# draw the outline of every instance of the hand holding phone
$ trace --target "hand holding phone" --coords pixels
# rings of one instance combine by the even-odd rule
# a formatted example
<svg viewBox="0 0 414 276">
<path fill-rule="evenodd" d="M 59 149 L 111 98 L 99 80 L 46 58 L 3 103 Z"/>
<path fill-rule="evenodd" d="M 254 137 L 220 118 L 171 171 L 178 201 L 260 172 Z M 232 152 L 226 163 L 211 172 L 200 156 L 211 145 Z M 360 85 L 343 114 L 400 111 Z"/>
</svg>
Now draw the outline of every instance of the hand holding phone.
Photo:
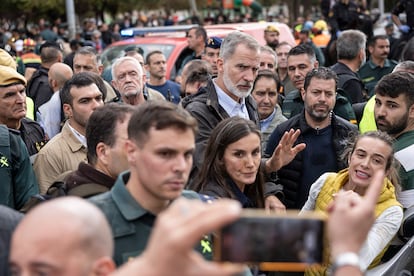
<svg viewBox="0 0 414 276">
<path fill-rule="evenodd" d="M 240 218 L 236 221 L 222 228 L 215 237 L 214 244 L 214 259 L 218 261 L 242 263 L 255 264 L 259 264 L 262 270 L 297 271 L 302 271 L 310 265 L 320 264 L 324 262 L 325 223 L 325 219 L 321 216 L 315 213 L 311 213 L 299 216 L 297 212 L 288 212 L 285 214 L 269 214 L 261 210 L 245 210 Z"/>
</svg>

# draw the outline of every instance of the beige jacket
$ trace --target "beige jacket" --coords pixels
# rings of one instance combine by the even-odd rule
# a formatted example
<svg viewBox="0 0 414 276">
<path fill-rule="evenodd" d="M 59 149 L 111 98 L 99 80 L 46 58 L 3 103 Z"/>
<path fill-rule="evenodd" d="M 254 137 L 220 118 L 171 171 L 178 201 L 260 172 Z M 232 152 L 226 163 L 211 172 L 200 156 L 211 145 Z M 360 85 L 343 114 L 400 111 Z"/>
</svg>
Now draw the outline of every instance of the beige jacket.
<svg viewBox="0 0 414 276">
<path fill-rule="evenodd" d="M 67 171 L 77 169 L 80 162 L 87 160 L 86 154 L 87 150 L 74 135 L 66 122 L 62 129 L 61 133 L 58 134 L 43 147 L 38 153 L 33 166 L 39 185 L 40 193 L 45 193 L 50 186 L 51 186 L 58 176 Z"/>
</svg>

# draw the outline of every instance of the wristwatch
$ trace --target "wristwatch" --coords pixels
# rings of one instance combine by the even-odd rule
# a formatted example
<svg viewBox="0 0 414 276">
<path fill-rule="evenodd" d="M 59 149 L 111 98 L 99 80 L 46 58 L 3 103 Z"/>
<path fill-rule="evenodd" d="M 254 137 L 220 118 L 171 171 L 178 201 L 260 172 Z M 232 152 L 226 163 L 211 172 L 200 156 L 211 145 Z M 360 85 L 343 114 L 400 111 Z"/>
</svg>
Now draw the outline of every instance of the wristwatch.
<svg viewBox="0 0 414 276">
<path fill-rule="evenodd" d="M 329 270 L 329 275 L 333 276 L 338 268 L 345 266 L 351 266 L 358 267 L 358 269 L 362 271 L 359 258 L 359 255 L 353 252 L 344 252 L 336 257 L 334 261 Z"/>
</svg>

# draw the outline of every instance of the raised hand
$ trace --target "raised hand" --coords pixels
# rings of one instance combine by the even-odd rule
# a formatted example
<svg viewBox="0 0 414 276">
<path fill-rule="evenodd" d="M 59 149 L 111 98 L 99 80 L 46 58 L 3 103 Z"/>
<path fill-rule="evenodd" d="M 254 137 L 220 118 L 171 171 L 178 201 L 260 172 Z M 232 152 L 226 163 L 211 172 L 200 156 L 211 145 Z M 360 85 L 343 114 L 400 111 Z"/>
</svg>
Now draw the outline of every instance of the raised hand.
<svg viewBox="0 0 414 276">
<path fill-rule="evenodd" d="M 289 163 L 293 160 L 297 153 L 305 149 L 306 145 L 303 143 L 297 144 L 295 147 L 294 145 L 297 139 L 300 134 L 300 129 L 295 130 L 291 129 L 285 132 L 280 141 L 278 145 L 274 151 L 272 157 L 266 161 L 266 172 L 269 173 L 279 170 L 280 168 Z"/>
</svg>

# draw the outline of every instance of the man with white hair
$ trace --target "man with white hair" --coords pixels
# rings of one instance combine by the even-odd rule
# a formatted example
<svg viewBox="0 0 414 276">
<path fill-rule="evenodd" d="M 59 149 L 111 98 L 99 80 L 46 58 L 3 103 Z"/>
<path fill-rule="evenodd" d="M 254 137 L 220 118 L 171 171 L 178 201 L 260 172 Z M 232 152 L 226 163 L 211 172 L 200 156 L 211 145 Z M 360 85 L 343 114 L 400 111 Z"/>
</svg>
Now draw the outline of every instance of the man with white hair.
<svg viewBox="0 0 414 276">
<path fill-rule="evenodd" d="M 139 62 L 137 58 L 131 56 L 128 56 L 117 59 L 112 66 L 112 84 L 117 90 L 120 94 L 122 102 L 132 105 L 137 105 L 142 103 L 149 99 L 154 100 L 165 100 L 164 96 L 157 91 L 152 89 L 146 89 L 144 94 L 144 86 L 145 88 L 144 79 L 145 79 L 144 74 L 143 68 Z"/>
</svg>

